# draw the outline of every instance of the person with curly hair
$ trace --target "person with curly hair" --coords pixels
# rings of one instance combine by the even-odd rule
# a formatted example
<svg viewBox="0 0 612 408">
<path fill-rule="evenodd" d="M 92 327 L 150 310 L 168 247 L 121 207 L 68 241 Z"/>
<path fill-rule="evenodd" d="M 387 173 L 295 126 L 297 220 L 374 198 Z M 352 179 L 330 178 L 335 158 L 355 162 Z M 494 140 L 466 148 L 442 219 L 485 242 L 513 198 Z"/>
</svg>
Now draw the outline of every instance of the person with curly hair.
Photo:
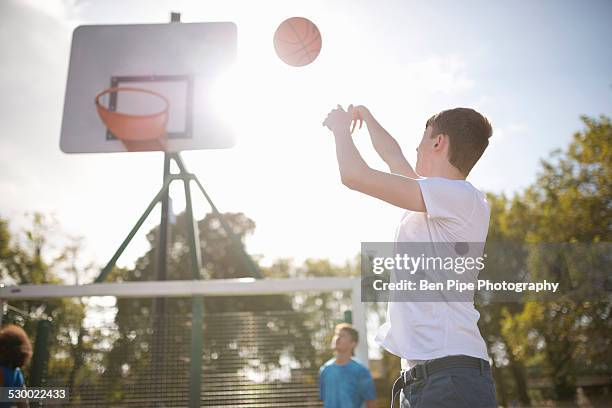
<svg viewBox="0 0 612 408">
<path fill-rule="evenodd" d="M 29 337 L 21 327 L 12 324 L 6 326 L 0 330 L 0 382 L 3 387 L 21 387 L 25 388 L 25 380 L 21 369 L 29 364 L 32 354 L 32 346 Z M 22 402 L 15 404 L 4 402 L 0 402 L 0 408 L 17 406 L 17 407 L 29 407 L 28 402 Z"/>
</svg>

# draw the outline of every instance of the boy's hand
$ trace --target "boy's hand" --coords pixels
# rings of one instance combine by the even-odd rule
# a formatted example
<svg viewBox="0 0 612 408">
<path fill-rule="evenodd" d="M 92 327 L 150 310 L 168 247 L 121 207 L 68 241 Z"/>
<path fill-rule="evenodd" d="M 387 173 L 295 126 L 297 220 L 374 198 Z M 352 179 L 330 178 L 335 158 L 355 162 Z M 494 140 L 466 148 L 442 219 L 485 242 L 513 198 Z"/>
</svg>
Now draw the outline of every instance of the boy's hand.
<svg viewBox="0 0 612 408">
<path fill-rule="evenodd" d="M 369 111 L 365 106 L 361 105 L 354 107 L 350 104 L 348 112 L 352 114 L 352 120 L 351 135 L 355 128 L 358 120 L 359 122 L 359 129 L 361 129 L 364 121 L 367 121 L 371 115 Z"/>
<path fill-rule="evenodd" d="M 322 125 L 325 126 L 329 129 L 334 133 L 343 131 L 349 129 L 352 119 L 352 105 L 350 106 L 348 112 L 343 109 L 341 105 L 337 105 L 337 108 L 331 111 L 327 116 Z"/>
</svg>

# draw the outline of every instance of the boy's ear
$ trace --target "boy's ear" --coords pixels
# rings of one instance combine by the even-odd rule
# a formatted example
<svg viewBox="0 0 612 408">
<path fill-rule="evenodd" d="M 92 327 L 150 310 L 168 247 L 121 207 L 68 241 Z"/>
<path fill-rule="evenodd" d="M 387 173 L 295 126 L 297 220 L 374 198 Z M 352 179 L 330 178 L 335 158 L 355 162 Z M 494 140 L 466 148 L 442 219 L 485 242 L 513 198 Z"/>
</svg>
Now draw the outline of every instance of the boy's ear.
<svg viewBox="0 0 612 408">
<path fill-rule="evenodd" d="M 433 147 L 436 148 L 440 146 L 444 141 L 444 134 L 440 134 L 436 136 L 436 140 Z"/>
</svg>

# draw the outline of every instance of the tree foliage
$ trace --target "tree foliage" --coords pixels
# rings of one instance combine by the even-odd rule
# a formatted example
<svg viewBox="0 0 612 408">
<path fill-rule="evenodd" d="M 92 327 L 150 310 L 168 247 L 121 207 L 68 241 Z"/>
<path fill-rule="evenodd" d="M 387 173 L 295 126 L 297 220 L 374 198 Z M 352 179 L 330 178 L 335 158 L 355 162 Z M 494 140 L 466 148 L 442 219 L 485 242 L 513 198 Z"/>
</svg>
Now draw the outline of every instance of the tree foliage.
<svg viewBox="0 0 612 408">
<path fill-rule="evenodd" d="M 60 284 L 65 283 L 58 275 L 57 270 L 66 267 L 66 263 L 78 255 L 80 247 L 71 245 L 55 250 L 50 243 L 51 236 L 57 233 L 57 223 L 40 213 L 29 214 L 29 226 L 19 233 L 12 233 L 7 220 L 0 218 L 0 278 L 3 283 L 20 285 L 31 284 Z M 64 387 L 70 383 L 69 379 L 75 368 L 75 362 L 84 351 L 96 347 L 95 337 L 83 336 L 82 327 L 85 314 L 85 307 L 78 299 L 66 298 L 52 298 L 37 300 L 21 300 L 8 302 L 10 308 L 2 323 L 14 323 L 23 327 L 34 343 L 36 335 L 37 321 L 41 319 L 51 320 L 53 329 L 48 348 L 53 351 L 49 364 L 49 371 L 64 379 Z M 91 364 L 86 368 L 93 372 L 94 368 Z M 73 271 L 79 274 L 83 271 Z M 26 370 L 26 376 L 30 373 Z"/>
<path fill-rule="evenodd" d="M 610 178 L 612 174 L 612 129 L 609 118 L 602 116 L 598 119 L 582 117 L 585 129 L 574 134 L 572 143 L 564 150 L 558 150 L 542 163 L 534 184 L 511 199 L 501 196 L 490 196 L 493 209 L 489 239 L 530 243 L 530 253 L 525 266 L 533 278 L 565 282 L 567 290 L 574 289 L 586 280 L 598 276 L 577 263 L 581 255 L 603 256 L 600 243 L 609 243 L 612 232 L 612 196 Z M 525 366 L 531 376 L 543 376 L 551 380 L 554 392 L 550 397 L 562 399 L 572 398 L 576 389 L 576 374 L 612 372 L 610 301 L 609 292 L 598 290 L 595 280 L 585 286 L 591 290 L 575 293 L 570 297 L 544 301 L 529 302 L 523 305 L 490 305 L 487 309 L 489 324 L 484 331 L 489 338 L 502 343 L 506 356 L 519 365 L 519 373 Z M 552 243 L 557 250 L 541 249 Z"/>
</svg>

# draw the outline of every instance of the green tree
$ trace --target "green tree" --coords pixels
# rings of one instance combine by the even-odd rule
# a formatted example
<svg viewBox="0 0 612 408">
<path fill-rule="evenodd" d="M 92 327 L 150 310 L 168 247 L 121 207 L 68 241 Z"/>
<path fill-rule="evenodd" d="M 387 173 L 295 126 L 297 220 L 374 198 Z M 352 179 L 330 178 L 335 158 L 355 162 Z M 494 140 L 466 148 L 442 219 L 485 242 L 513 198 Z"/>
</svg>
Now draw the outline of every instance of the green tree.
<svg viewBox="0 0 612 408">
<path fill-rule="evenodd" d="M 612 232 L 612 194 L 610 181 L 612 174 L 612 129 L 609 118 L 602 116 L 598 119 L 582 117 L 585 129 L 574 134 L 573 140 L 567 149 L 555 151 L 548 160 L 544 160 L 535 184 L 527 189 L 509 210 L 509 214 L 525 214 L 525 241 L 536 244 L 557 243 L 577 243 L 566 250 L 542 250 L 543 245 L 532 245 L 528 268 L 534 277 L 563 281 L 571 288 L 585 278 L 584 268 L 574 268 L 570 258 L 580 248 L 577 244 L 589 244 L 593 252 L 597 243 L 609 243 Z M 574 296 L 569 298 L 528 303 L 520 313 L 506 313 L 501 322 L 501 333 L 508 341 L 511 353 L 519 358 L 534 372 L 545 374 L 552 380 L 555 397 L 561 399 L 573 398 L 575 391 L 575 373 L 583 371 L 586 366 L 592 371 L 612 372 L 611 341 L 609 335 L 612 328 L 609 297 Z"/>
<path fill-rule="evenodd" d="M 57 250 L 51 241 L 57 234 L 57 223 L 40 213 L 29 214 L 30 225 L 20 234 L 11 234 L 8 221 L 0 218 L 0 278 L 3 283 L 13 285 L 36 284 L 60 284 L 64 283 L 57 273 L 58 269 L 62 267 L 67 260 L 79 257 L 80 246 L 70 245 Z M 78 299 L 63 298 L 9 301 L 9 305 L 23 313 L 9 313 L 3 322 L 18 324 L 24 328 L 33 341 L 36 335 L 36 324 L 39 319 L 52 319 L 53 334 L 47 347 L 51 350 L 48 370 L 53 377 L 58 378 L 61 385 L 69 384 L 69 377 L 84 364 L 74 357 L 81 355 L 84 349 L 93 345 L 95 337 L 87 336 L 83 327 L 83 321 L 85 314 L 85 307 Z M 30 373 L 26 369 L 26 377 Z M 87 369 L 93 369 L 91 365 Z"/>
<path fill-rule="evenodd" d="M 493 368 L 499 402 L 505 407 L 509 401 L 516 399 L 525 405 L 530 405 L 530 399 L 528 393 L 526 372 L 524 364 L 520 357 L 515 354 L 506 335 L 502 330 L 501 323 L 506 315 L 520 313 L 524 306 L 519 303 L 500 302 L 494 299 L 489 300 L 478 298 L 478 309 L 481 314 L 479 325 L 482 334 L 493 357 Z M 508 199 L 504 194 L 497 196 L 489 193 L 488 198 L 491 208 L 491 213 L 486 254 L 494 256 L 489 256 L 487 262 L 487 272 L 491 269 L 495 270 L 498 276 L 512 276 L 526 267 L 522 263 L 524 257 L 518 252 L 531 225 L 528 221 L 528 212 L 518 196 Z"/>
<path fill-rule="evenodd" d="M 117 336 L 104 363 L 105 369 L 103 380 L 110 399 L 122 399 L 126 383 L 143 383 L 143 379 L 162 368 L 163 375 L 187 383 L 191 317 L 191 299 L 181 298 L 164 300 L 164 312 L 160 322 L 161 333 L 153 333 L 153 299 L 118 299 L 115 321 Z M 309 342 L 308 328 L 301 319 L 284 320 L 271 313 L 267 323 L 270 330 L 253 325 L 252 312 L 294 311 L 292 296 L 275 295 L 271 296 L 247 296 L 205 297 L 204 365 L 208 372 L 218 373 L 231 367 L 234 373 L 237 369 L 234 363 L 248 359 L 255 360 L 252 350 L 240 346 L 237 329 L 242 326 L 248 329 L 242 334 L 247 336 L 249 330 L 266 330 L 274 332 L 275 339 L 279 344 L 304 343 L 302 347 L 295 347 L 291 357 L 303 365 L 311 364 L 315 350 Z M 235 247 L 216 217 L 209 213 L 204 219 L 198 222 L 203 279 L 222 279 L 240 278 L 249 276 L 243 256 Z M 185 214 L 180 214 L 175 225 L 171 226 L 168 260 L 168 280 L 192 280 Z M 135 268 L 128 270 L 115 270 L 109 277 L 109 281 L 147 281 L 155 279 L 155 250 L 158 231 L 157 227 L 147 234 L 151 249 L 137 260 Z M 236 236 L 242 240 L 255 229 L 254 221 L 239 213 L 225 213 L 224 218 Z M 257 357 L 259 373 L 263 375 L 278 368 L 280 356 L 288 351 L 280 347 Z M 213 316 L 229 312 L 235 313 L 224 321 Z M 152 367 L 152 355 L 159 367 Z M 219 331 L 226 333 L 226 337 L 218 338 Z M 160 347 L 161 352 L 153 353 L 155 347 Z M 244 311 L 244 319 L 239 316 Z"/>
</svg>

